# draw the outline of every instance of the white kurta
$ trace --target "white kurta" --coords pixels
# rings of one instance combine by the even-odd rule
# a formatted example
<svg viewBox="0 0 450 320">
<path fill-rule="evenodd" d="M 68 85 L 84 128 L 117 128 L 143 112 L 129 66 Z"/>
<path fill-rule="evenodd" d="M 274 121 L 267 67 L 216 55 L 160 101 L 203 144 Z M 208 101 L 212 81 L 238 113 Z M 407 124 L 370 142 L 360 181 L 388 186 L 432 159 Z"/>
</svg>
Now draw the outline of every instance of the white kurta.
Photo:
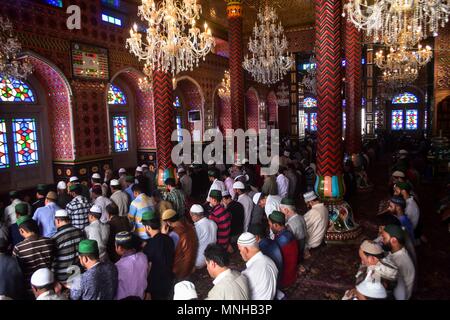
<svg viewBox="0 0 450 320">
<path fill-rule="evenodd" d="M 279 174 L 276 179 L 278 190 L 278 195 L 282 198 L 283 198 L 287 197 L 289 190 L 289 180 L 285 175 L 281 174 Z"/>
<path fill-rule="evenodd" d="M 267 217 L 274 211 L 279 211 L 280 209 L 281 200 L 282 200 L 280 196 L 274 195 L 268 195 L 266 200 L 265 211 Z"/>
<path fill-rule="evenodd" d="M 113 202 L 109 199 L 103 196 L 99 196 L 99 197 L 95 199 L 94 204 L 100 206 L 102 210 L 102 214 L 100 220 L 102 223 L 106 223 L 108 220 L 108 215 L 106 211 L 106 206 L 112 203 Z"/>
<path fill-rule="evenodd" d="M 246 269 L 241 273 L 248 278 L 249 282 L 250 294 L 251 300 L 273 300 L 276 293 L 278 271 L 276 265 L 271 259 L 260 252 L 259 252 L 246 262 Z"/>
<path fill-rule="evenodd" d="M 199 268 L 205 267 L 206 265 L 204 254 L 204 252 L 207 246 L 212 243 L 216 243 L 217 239 L 217 226 L 215 222 L 205 217 L 200 220 L 194 223 L 196 233 L 199 245 L 198 248 L 195 266 Z"/>
<path fill-rule="evenodd" d="M 129 211 L 130 199 L 128 194 L 123 191 L 117 190 L 119 191 L 116 191 L 111 195 L 110 200 L 114 202 L 117 206 L 119 210 L 119 216 L 127 216 Z"/>
<path fill-rule="evenodd" d="M 84 230 L 86 235 L 86 239 L 92 240 L 96 240 L 98 245 L 100 258 L 103 260 L 107 255 L 106 249 L 109 237 L 109 225 L 102 223 L 98 220 L 91 222 Z"/>
<path fill-rule="evenodd" d="M 247 232 L 250 223 L 252 211 L 254 205 L 252 199 L 246 194 L 240 194 L 238 198 L 238 202 L 243 206 L 244 210 L 244 232 Z"/>
<path fill-rule="evenodd" d="M 389 253 L 388 258 L 392 260 L 399 269 L 399 278 L 401 277 L 405 285 L 406 289 L 406 299 L 410 299 L 413 291 L 415 278 L 415 268 L 413 262 L 406 249 L 402 247 L 402 249 L 394 253 Z"/>
<path fill-rule="evenodd" d="M 326 233 L 328 227 L 329 219 L 329 214 L 327 209 L 324 204 L 320 203 L 312 206 L 312 207 L 304 216 L 306 224 L 307 230 L 307 248 L 315 248 L 319 246 L 322 242 Z"/>
<path fill-rule="evenodd" d="M 9 226 L 15 223 L 16 223 L 17 219 L 15 210 L 15 206 L 18 204 L 23 203 L 25 202 L 18 199 L 14 199 L 12 203 L 8 206 L 5 209 L 4 215 L 6 218 L 7 226 Z M 28 208 L 28 214 L 31 215 L 31 207 L 27 202 Z"/>
<path fill-rule="evenodd" d="M 418 206 L 416 202 L 413 197 L 411 197 L 406 200 L 406 204 L 405 213 L 407 217 L 408 217 L 412 224 L 414 229 L 416 229 L 419 219 L 420 215 L 420 211 Z"/>
</svg>

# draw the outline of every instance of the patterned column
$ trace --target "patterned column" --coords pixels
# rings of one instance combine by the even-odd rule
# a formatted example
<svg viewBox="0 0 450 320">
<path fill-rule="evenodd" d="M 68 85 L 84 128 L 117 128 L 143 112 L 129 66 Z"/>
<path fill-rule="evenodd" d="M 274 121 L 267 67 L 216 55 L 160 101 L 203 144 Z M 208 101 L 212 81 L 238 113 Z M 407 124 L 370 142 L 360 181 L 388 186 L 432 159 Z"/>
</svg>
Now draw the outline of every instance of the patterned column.
<svg viewBox="0 0 450 320">
<path fill-rule="evenodd" d="M 242 65 L 243 59 L 242 34 L 242 0 L 227 0 L 227 14 L 229 25 L 229 37 L 228 37 L 230 52 L 229 62 L 231 82 L 231 98 L 230 96 L 232 119 L 232 125 L 233 129 L 241 128 L 245 128 L 244 109 L 244 77 Z"/>
<path fill-rule="evenodd" d="M 361 150 L 361 92 L 362 68 L 361 64 L 362 54 L 361 35 L 353 23 L 346 21 L 345 24 L 345 47 L 346 67 L 345 71 L 346 85 L 346 110 L 345 108 L 347 122 L 345 136 L 346 150 L 349 155 L 358 154 Z"/>
<path fill-rule="evenodd" d="M 341 0 L 315 0 L 316 24 L 316 48 L 317 70 L 318 129 L 317 162 L 317 177 L 315 185 L 316 192 L 329 208 L 330 226 L 327 233 L 327 240 L 344 240 L 356 237 L 359 229 L 353 221 L 352 211 L 348 204 L 342 200 L 345 189 L 343 178 L 343 154 L 342 131 L 342 101 L 341 90 L 342 84 L 341 61 Z"/>
<path fill-rule="evenodd" d="M 157 151 L 158 175 L 158 185 L 163 185 L 164 180 L 169 177 L 174 175 L 174 167 L 171 158 L 172 145 L 171 137 L 174 126 L 173 93 L 173 86 L 170 74 L 158 71 L 153 71 L 153 84 L 154 106 L 155 116 L 157 120 L 155 122 L 155 127 Z"/>
</svg>

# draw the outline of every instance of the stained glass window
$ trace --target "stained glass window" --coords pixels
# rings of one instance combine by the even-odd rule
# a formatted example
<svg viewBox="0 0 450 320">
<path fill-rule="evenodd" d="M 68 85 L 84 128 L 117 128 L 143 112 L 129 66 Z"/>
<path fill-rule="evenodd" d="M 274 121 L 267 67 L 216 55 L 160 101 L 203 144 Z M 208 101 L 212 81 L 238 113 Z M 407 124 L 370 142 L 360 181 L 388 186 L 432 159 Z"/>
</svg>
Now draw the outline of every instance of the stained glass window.
<svg viewBox="0 0 450 320">
<path fill-rule="evenodd" d="M 126 97 L 123 91 L 115 85 L 111 84 L 109 89 L 108 92 L 108 104 L 117 105 L 125 105 L 127 102 Z"/>
<path fill-rule="evenodd" d="M 6 125 L 5 121 L 4 119 L 0 119 L 0 169 L 8 168 L 9 166 L 8 150 L 7 146 Z"/>
<path fill-rule="evenodd" d="M 313 131 L 317 131 L 317 113 L 310 113 L 310 130 Z"/>
<path fill-rule="evenodd" d="M 343 128 L 345 131 L 346 127 L 346 113 L 344 109 L 342 117 Z"/>
<path fill-rule="evenodd" d="M 311 97 L 308 97 L 304 99 L 303 104 L 304 108 L 308 108 L 317 107 L 317 100 Z"/>
<path fill-rule="evenodd" d="M 403 128 L 403 110 L 392 110 L 392 116 L 391 120 L 392 124 L 391 126 L 392 130 L 402 130 Z"/>
<path fill-rule="evenodd" d="M 418 127 L 418 110 L 406 110 L 406 125 L 405 123 L 406 130 L 416 130 Z"/>
<path fill-rule="evenodd" d="M 63 0 L 44 0 L 44 2 L 48 4 L 53 6 L 62 8 L 63 6 Z"/>
<path fill-rule="evenodd" d="M 182 121 L 181 116 L 176 116 L 176 126 L 177 130 L 178 142 L 179 142 L 183 141 L 182 128 Z"/>
<path fill-rule="evenodd" d="M 424 115 L 424 127 L 423 125 L 424 130 L 427 130 L 428 126 L 428 112 L 429 111 L 425 110 Z"/>
<path fill-rule="evenodd" d="M 14 140 L 15 162 L 16 166 L 23 166 L 30 165 L 38 163 L 38 148 L 37 139 L 36 124 L 36 120 L 31 118 L 20 118 L 22 119 L 14 118 L 12 122 Z"/>
<path fill-rule="evenodd" d="M 181 107 L 181 105 L 180 100 L 178 96 L 176 96 L 174 101 L 173 104 L 175 108 L 177 108 Z"/>
<path fill-rule="evenodd" d="M 26 102 L 30 103 L 35 102 L 35 97 L 33 92 L 29 86 L 22 81 L 14 78 L 6 78 L 0 75 L 0 102 Z"/>
<path fill-rule="evenodd" d="M 102 21 L 107 22 L 113 24 L 117 26 L 122 26 L 122 19 L 115 17 L 112 16 L 104 13 L 102 13 Z"/>
<path fill-rule="evenodd" d="M 396 96 L 392 99 L 392 104 L 413 104 L 418 103 L 418 99 L 414 94 L 407 92 L 405 92 Z"/>
<path fill-rule="evenodd" d="M 112 118 L 113 122 L 114 146 L 115 153 L 116 152 L 123 152 L 128 151 L 128 145 L 127 124 L 127 118 L 124 116 L 115 116 Z"/>
</svg>

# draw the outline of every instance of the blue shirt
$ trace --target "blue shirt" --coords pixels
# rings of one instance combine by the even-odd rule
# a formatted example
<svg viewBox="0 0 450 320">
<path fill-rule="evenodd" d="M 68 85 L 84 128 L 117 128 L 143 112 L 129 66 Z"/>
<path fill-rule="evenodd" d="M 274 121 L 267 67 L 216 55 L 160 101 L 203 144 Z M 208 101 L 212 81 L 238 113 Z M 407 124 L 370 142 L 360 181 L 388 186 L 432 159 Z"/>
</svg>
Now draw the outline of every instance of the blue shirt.
<svg viewBox="0 0 450 320">
<path fill-rule="evenodd" d="M 132 184 L 123 191 L 126 192 L 130 197 L 131 201 L 135 200 L 134 193 L 133 195 L 132 186 L 135 184 Z"/>
<path fill-rule="evenodd" d="M 40 234 L 44 237 L 50 238 L 57 232 L 56 228 L 54 220 L 55 220 L 55 212 L 60 209 L 55 203 L 51 202 L 46 205 L 46 206 L 38 208 L 34 214 L 33 218 L 38 224 L 40 230 Z"/>
<path fill-rule="evenodd" d="M 100 262 L 95 265 L 84 273 L 71 284 L 70 294 L 71 300 L 113 300 L 116 295 L 118 283 L 118 272 L 116 267 L 114 264 L 107 262 L 106 263 Z"/>
<path fill-rule="evenodd" d="M 259 247 L 262 253 L 272 259 L 277 267 L 280 275 L 283 269 L 283 258 L 281 250 L 279 246 L 276 241 L 267 238 L 263 238 L 259 243 Z"/>
<path fill-rule="evenodd" d="M 404 227 L 408 233 L 410 239 L 415 239 L 414 234 L 414 229 L 412 224 L 408 217 L 406 215 L 402 215 L 398 218 L 401 223 L 402 227 Z"/>
</svg>

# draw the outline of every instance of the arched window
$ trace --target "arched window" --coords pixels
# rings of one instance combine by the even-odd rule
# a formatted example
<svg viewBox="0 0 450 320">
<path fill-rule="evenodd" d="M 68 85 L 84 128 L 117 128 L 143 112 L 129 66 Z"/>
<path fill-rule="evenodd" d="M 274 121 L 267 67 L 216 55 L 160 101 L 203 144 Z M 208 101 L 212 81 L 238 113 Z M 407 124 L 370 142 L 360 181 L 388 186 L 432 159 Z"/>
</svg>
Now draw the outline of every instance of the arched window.
<svg viewBox="0 0 450 320">
<path fill-rule="evenodd" d="M 311 132 L 313 132 L 317 131 L 317 99 L 313 97 L 309 96 L 303 99 L 303 103 L 300 105 L 304 107 L 303 108 L 299 110 L 299 118 L 301 122 L 302 120 L 302 126 L 307 130 Z"/>
<path fill-rule="evenodd" d="M 392 104 L 414 104 L 418 103 L 418 98 L 413 94 L 408 92 L 404 92 L 396 96 L 392 99 Z"/>
<path fill-rule="evenodd" d="M 306 97 L 303 102 L 304 109 L 305 108 L 312 108 L 317 107 L 317 100 L 314 98 L 310 97 Z"/>
<path fill-rule="evenodd" d="M 418 126 L 419 120 L 419 111 L 418 106 L 419 100 L 416 95 L 409 92 L 404 92 L 395 96 L 391 101 L 393 107 L 391 111 L 391 130 L 395 131 L 404 130 L 416 130 L 420 127 Z"/>
<path fill-rule="evenodd" d="M 111 84 L 109 89 L 108 92 L 108 104 L 113 105 L 125 105 L 127 104 L 127 100 L 125 95 L 123 91 L 118 87 L 112 84 Z"/>
<path fill-rule="evenodd" d="M 0 105 L 3 104 L 0 113 L 0 169 L 5 169 L 13 167 L 21 167 L 39 164 L 39 136 L 38 115 L 35 110 L 31 111 L 30 105 L 34 105 L 36 101 L 34 93 L 30 86 L 21 80 L 9 77 L 4 77 L 0 75 Z"/>
<path fill-rule="evenodd" d="M 112 126 L 113 146 L 113 152 L 120 153 L 129 151 L 129 131 L 128 127 L 129 123 L 129 112 L 127 102 L 127 98 L 123 90 L 114 84 L 110 84 L 109 89 L 107 95 L 108 104 L 110 109 L 110 113 Z"/>
</svg>

